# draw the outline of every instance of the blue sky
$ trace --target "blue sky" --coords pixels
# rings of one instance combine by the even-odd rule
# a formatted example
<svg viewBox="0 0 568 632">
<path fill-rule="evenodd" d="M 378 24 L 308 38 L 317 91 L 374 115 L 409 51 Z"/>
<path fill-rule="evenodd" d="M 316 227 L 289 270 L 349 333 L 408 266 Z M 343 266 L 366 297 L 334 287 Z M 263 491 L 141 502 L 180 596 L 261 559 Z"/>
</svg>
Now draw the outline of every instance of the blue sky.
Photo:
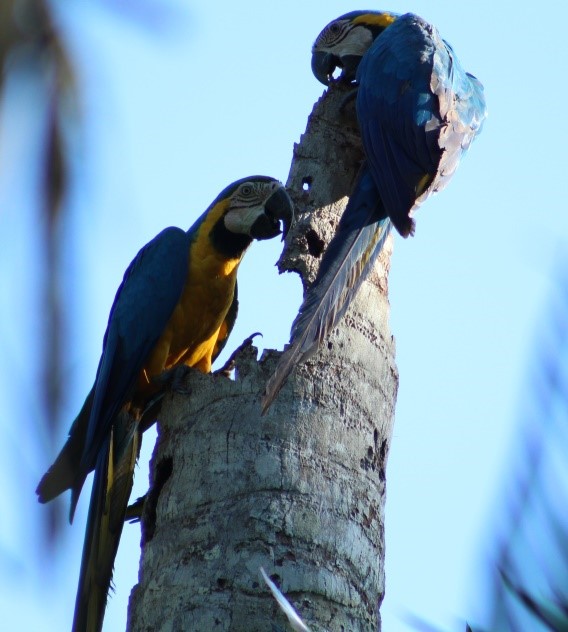
<svg viewBox="0 0 568 632">
<path fill-rule="evenodd" d="M 567 137 L 565 122 L 568 3 L 545 1 L 525 9 L 513 2 L 418 1 L 380 5 L 329 0 L 325 3 L 207 2 L 164 2 L 167 17 L 156 30 L 150 10 L 134 20 L 131 8 L 115 13 L 112 0 L 55 3 L 77 66 L 83 126 L 74 146 L 77 157 L 65 234 L 66 279 L 63 291 L 70 334 L 66 358 L 66 399 L 59 446 L 93 379 L 110 305 L 124 270 L 138 249 L 166 225 L 189 226 L 228 182 L 258 172 L 286 180 L 294 144 L 304 130 L 307 116 L 323 90 L 310 71 L 310 46 L 322 27 L 340 14 L 362 7 L 415 12 L 434 23 L 455 49 L 464 67 L 484 82 L 490 117 L 447 190 L 427 201 L 418 213 L 416 237 L 404 241 L 396 236 L 390 280 L 391 329 L 396 338 L 400 385 L 394 433 L 387 473 L 387 597 L 382 610 L 384 631 L 407 630 L 403 615 L 410 611 L 447 629 L 457 629 L 457 617 L 479 613 L 478 571 L 483 563 L 483 540 L 489 531 L 533 347 L 547 298 L 553 290 L 552 272 L 568 238 L 568 218 L 564 191 Z M 0 524 L 0 609 L 6 629 L 59 630 L 70 627 L 89 494 L 86 486 L 75 522 L 50 556 L 37 534 L 42 508 L 35 503 L 33 488 L 53 457 L 29 448 L 16 423 L 22 415 L 37 415 L 35 340 L 26 334 L 41 326 L 41 306 L 34 298 L 39 263 L 32 255 L 39 241 L 30 172 L 40 125 L 41 92 L 24 80 L 11 82 L 0 122 L 0 283 L 0 383 L 0 475 L 6 489 Z M 241 310 L 231 347 L 255 330 L 263 331 L 262 347 L 282 347 L 300 300 L 300 282 L 293 276 L 278 277 L 274 266 L 281 244 L 275 241 L 253 246 L 240 269 Z M 127 599 L 138 573 L 139 527 L 126 525 L 116 567 L 116 591 L 110 600 L 104 630 L 124 629 Z M 145 491 L 152 439 L 146 438 L 135 493 Z"/>
</svg>

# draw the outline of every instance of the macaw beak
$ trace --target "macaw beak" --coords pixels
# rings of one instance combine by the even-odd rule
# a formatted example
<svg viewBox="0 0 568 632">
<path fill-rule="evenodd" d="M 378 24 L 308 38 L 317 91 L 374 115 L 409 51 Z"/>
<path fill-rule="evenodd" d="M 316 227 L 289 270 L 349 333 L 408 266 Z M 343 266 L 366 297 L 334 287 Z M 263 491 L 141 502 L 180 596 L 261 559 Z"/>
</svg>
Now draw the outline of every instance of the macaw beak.
<svg viewBox="0 0 568 632">
<path fill-rule="evenodd" d="M 342 67 L 340 58 L 334 54 L 322 51 L 314 51 L 312 54 L 312 60 L 311 65 L 314 76 L 324 85 L 329 86 L 333 79 L 333 73 L 337 67 Z"/>
<path fill-rule="evenodd" d="M 266 201 L 264 206 L 265 212 L 257 218 L 251 228 L 250 235 L 257 240 L 271 239 L 282 232 L 284 240 L 289 230 L 294 218 L 294 213 L 292 200 L 283 186 L 280 186 Z M 280 221 L 282 221 L 282 231 L 280 225 Z"/>
<path fill-rule="evenodd" d="M 334 54 L 322 51 L 314 51 L 312 54 L 312 70 L 315 77 L 322 83 L 328 86 L 335 81 L 350 83 L 355 80 L 357 69 L 362 57 L 358 55 L 347 54 L 340 57 Z M 337 68 L 342 68 L 341 74 L 338 78 L 334 78 L 333 74 Z"/>
</svg>

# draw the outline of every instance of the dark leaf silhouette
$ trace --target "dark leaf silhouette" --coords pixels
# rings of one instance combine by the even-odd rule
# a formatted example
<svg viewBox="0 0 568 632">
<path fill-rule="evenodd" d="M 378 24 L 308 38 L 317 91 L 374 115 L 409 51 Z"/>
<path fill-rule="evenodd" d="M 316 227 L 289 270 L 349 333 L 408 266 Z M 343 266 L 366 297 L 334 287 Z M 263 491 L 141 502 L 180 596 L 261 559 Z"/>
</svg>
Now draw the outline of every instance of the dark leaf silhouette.
<svg viewBox="0 0 568 632">
<path fill-rule="evenodd" d="M 509 480 L 502 496 L 503 500 L 492 551 L 493 569 L 492 587 L 489 592 L 489 611 L 487 628 L 493 630 L 529 629 L 534 630 L 568 630 L 568 477 L 568 267 L 564 261 L 556 282 L 556 294 L 539 333 L 527 387 L 524 394 L 518 437 L 515 442 Z"/>
</svg>

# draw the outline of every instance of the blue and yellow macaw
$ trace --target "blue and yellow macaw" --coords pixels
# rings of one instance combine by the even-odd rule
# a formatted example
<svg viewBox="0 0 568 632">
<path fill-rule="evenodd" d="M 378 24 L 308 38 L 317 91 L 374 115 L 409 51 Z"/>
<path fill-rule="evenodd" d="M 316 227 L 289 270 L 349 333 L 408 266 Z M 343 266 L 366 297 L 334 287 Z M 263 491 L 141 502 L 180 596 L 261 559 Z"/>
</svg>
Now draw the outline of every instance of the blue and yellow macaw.
<svg viewBox="0 0 568 632">
<path fill-rule="evenodd" d="M 444 188 L 455 171 L 462 155 L 479 132 L 487 113 L 482 85 L 475 77 L 463 70 L 451 46 L 444 41 L 435 28 L 416 15 L 369 11 L 354 11 L 338 18 L 326 26 L 316 39 L 312 51 L 312 69 L 317 79 L 330 86 L 335 82 L 352 83 L 356 96 L 356 110 L 365 156 L 364 162 L 335 236 L 324 254 L 316 280 L 308 291 L 292 328 L 291 341 L 266 389 L 262 407 L 265 412 L 294 366 L 314 352 L 330 330 L 338 323 L 379 254 L 392 226 L 404 237 L 414 234 L 413 212 L 431 194 Z M 341 74 L 336 80 L 333 75 L 339 67 Z"/>
<path fill-rule="evenodd" d="M 141 249 L 127 269 L 112 306 L 94 385 L 71 429 L 68 440 L 55 462 L 42 479 L 37 490 L 40 502 L 47 502 L 69 488 L 72 492 L 70 521 L 73 516 L 81 489 L 88 473 L 95 469 L 73 624 L 73 632 L 97 632 L 101 630 L 112 572 L 133 481 L 133 470 L 139 451 L 141 432 L 155 420 L 151 414 L 156 395 L 163 383 L 162 373 L 183 364 L 206 373 L 225 344 L 235 321 L 237 310 L 237 270 L 245 252 L 254 239 L 270 239 L 281 233 L 281 221 L 285 236 L 293 218 L 293 205 L 279 181 L 263 176 L 252 176 L 233 183 L 225 189 L 187 232 L 175 227 L 167 228 Z"/>
</svg>

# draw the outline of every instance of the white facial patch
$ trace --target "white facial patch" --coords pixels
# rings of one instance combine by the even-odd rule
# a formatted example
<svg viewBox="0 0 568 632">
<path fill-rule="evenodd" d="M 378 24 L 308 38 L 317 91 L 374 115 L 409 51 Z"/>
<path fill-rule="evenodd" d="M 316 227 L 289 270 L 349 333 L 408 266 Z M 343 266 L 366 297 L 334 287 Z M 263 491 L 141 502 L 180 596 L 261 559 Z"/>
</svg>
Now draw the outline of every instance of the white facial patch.
<svg viewBox="0 0 568 632">
<path fill-rule="evenodd" d="M 371 32 L 367 27 L 359 26 L 351 29 L 339 47 L 340 51 L 339 55 L 350 55 L 363 56 L 369 49 L 373 42 L 373 36 Z"/>
<path fill-rule="evenodd" d="M 259 216 L 263 214 L 264 210 L 263 206 L 254 206 L 250 207 L 233 208 L 225 215 L 224 222 L 227 229 L 233 233 L 240 234 L 250 235 L 250 231 L 252 226 Z"/>
</svg>

